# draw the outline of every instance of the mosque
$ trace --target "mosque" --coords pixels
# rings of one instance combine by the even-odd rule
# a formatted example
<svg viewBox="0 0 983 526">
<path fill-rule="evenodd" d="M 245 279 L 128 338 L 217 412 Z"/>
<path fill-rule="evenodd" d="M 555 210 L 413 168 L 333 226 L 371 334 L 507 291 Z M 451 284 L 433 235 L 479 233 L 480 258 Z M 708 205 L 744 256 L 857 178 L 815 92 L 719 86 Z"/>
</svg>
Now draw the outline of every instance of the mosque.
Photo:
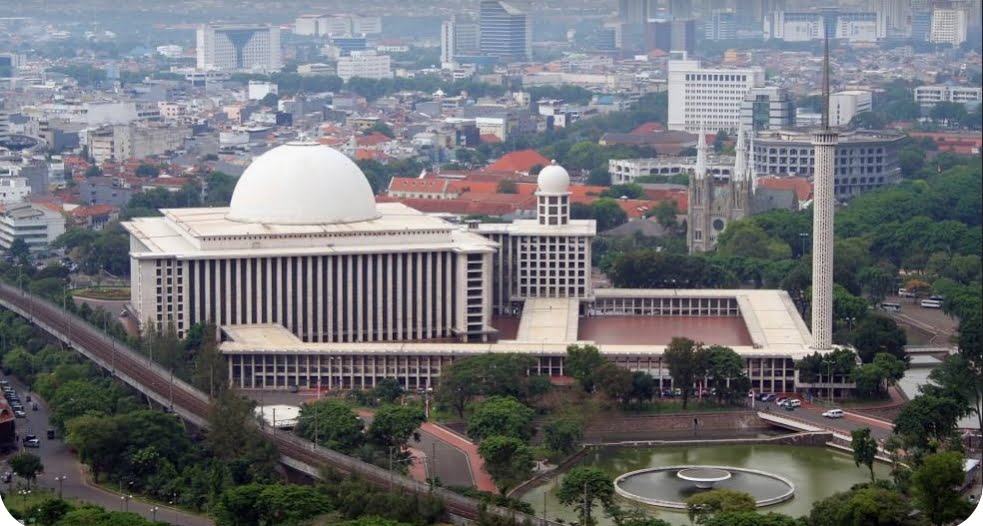
<svg viewBox="0 0 983 526">
<path fill-rule="evenodd" d="M 569 175 L 559 164 L 545 167 L 538 175 L 537 218 L 505 224 L 453 224 L 397 203 L 376 203 L 366 178 L 353 162 L 329 146 L 294 141 L 259 156 L 240 177 L 228 208 L 167 209 L 161 217 L 137 218 L 123 224 L 130 234 L 132 306 L 144 328 L 173 326 L 182 336 L 195 323 L 211 321 L 219 325 L 230 385 L 242 388 L 293 389 L 369 388 L 383 378 L 397 378 L 406 389 L 429 388 L 439 379 L 441 368 L 461 357 L 488 352 L 518 352 L 536 358 L 532 373 L 562 376 L 567 345 L 593 343 L 612 361 L 627 368 L 651 373 L 664 389 L 672 385 L 661 354 L 674 335 L 731 347 L 743 357 L 754 389 L 769 392 L 791 391 L 814 386 L 799 382 L 793 363 L 812 352 L 813 338 L 786 292 L 778 290 L 632 290 L 594 287 L 591 277 L 591 242 L 596 233 L 595 221 L 570 219 Z"/>
</svg>

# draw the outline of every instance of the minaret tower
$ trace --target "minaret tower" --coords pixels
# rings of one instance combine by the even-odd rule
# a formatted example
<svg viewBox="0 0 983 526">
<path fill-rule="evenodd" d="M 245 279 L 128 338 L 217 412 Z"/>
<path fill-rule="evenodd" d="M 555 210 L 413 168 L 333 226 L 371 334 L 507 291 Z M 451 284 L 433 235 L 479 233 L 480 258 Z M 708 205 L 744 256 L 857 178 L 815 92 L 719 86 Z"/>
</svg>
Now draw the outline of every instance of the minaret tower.
<svg viewBox="0 0 983 526">
<path fill-rule="evenodd" d="M 568 225 L 570 218 L 570 193 L 569 189 L 570 179 L 567 171 L 553 160 L 551 164 L 543 168 L 537 178 L 538 188 L 535 194 L 537 198 L 537 218 L 540 225 Z"/>
<path fill-rule="evenodd" d="M 835 156 L 839 134 L 829 126 L 829 95 L 830 91 L 829 38 L 827 29 L 825 36 L 824 54 L 823 91 L 824 108 L 822 116 L 822 127 L 813 133 L 813 141 L 815 162 L 814 177 L 814 195 L 813 208 L 812 299 L 811 304 L 813 345 L 814 349 L 821 351 L 832 349 L 833 258 L 834 242 L 833 232 L 834 226 L 834 190 Z"/>
</svg>

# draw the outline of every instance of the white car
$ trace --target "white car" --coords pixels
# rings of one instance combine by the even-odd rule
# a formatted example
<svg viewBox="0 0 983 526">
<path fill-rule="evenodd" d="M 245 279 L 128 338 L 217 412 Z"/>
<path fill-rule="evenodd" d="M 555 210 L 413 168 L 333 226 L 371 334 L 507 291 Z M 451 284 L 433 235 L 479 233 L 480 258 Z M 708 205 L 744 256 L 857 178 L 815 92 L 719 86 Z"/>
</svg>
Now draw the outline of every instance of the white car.
<svg viewBox="0 0 983 526">
<path fill-rule="evenodd" d="M 842 409 L 832 409 L 822 413 L 822 417 L 833 418 L 840 418 L 844 417 L 844 413 Z"/>
<path fill-rule="evenodd" d="M 784 403 L 785 406 L 790 407 L 796 408 L 801 406 L 801 400 L 797 399 L 787 399 Z"/>
</svg>

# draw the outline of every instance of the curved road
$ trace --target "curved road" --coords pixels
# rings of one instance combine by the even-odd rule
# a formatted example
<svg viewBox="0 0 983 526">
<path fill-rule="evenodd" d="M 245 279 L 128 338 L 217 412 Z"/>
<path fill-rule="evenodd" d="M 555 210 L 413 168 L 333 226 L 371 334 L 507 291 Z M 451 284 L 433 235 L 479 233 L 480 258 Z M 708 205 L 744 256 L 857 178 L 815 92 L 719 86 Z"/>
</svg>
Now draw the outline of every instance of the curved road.
<svg viewBox="0 0 983 526">
<path fill-rule="evenodd" d="M 176 379 L 167 371 L 96 329 L 87 322 L 50 302 L 7 284 L 0 284 L 0 304 L 17 312 L 39 327 L 65 342 L 145 395 L 155 400 L 195 425 L 206 427 L 210 403 L 207 395 Z M 355 472 L 368 481 L 385 488 L 396 486 L 415 493 L 425 493 L 432 490 L 427 485 L 386 471 L 323 448 L 315 448 L 312 443 L 285 433 L 272 433 L 269 427 L 266 432 L 278 447 L 284 464 L 317 477 L 320 468 L 329 466 L 344 474 Z M 479 501 L 438 488 L 433 491 L 441 497 L 448 512 L 461 517 L 474 520 L 479 517 Z M 535 517 L 497 508 L 488 508 L 489 512 L 528 521 L 534 524 L 555 524 Z"/>
<path fill-rule="evenodd" d="M 46 439 L 46 430 L 50 428 L 48 406 L 32 392 L 32 401 L 38 402 L 38 411 L 27 411 L 27 418 L 17 419 L 17 432 L 22 437 L 27 434 L 35 434 L 41 439 L 41 448 L 25 450 L 40 457 L 45 470 L 36 480 L 36 485 L 51 490 L 56 493 L 60 490 L 65 497 L 99 505 L 108 510 L 134 512 L 146 518 L 180 526 L 211 526 L 214 522 L 206 517 L 189 514 L 165 505 L 153 504 L 134 499 L 124 502 L 121 493 L 109 491 L 89 483 L 85 469 L 76 456 L 61 439 L 50 440 Z M 6 378 L 24 399 L 28 392 L 23 384 L 13 377 Z M 10 486 L 25 482 L 15 477 Z M 66 477 L 60 483 L 55 478 Z M 9 471 L 9 467 L 4 466 L 3 471 Z M 159 508 L 155 514 L 153 507 Z"/>
</svg>

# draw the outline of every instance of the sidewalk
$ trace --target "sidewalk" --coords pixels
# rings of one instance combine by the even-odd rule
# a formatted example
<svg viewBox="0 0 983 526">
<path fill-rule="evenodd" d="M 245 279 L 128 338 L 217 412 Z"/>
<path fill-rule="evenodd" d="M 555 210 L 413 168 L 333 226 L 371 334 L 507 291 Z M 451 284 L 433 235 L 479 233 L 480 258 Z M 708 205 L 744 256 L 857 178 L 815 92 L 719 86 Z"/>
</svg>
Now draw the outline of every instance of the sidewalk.
<svg viewBox="0 0 983 526">
<path fill-rule="evenodd" d="M 442 441 L 451 445 L 462 451 L 466 455 L 475 486 L 479 490 L 497 494 L 498 491 L 491 477 L 484 469 L 484 462 L 479 453 L 476 444 L 460 436 L 430 422 L 425 422 L 421 427 L 421 429 Z"/>
</svg>

